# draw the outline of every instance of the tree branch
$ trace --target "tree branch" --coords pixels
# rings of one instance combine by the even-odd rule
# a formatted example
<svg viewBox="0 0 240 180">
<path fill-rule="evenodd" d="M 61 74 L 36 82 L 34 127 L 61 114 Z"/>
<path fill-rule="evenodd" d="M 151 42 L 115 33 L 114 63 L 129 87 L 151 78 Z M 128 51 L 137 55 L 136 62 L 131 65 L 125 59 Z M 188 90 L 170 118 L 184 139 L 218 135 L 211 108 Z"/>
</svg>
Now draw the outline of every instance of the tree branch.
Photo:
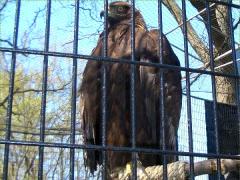
<svg viewBox="0 0 240 180">
<path fill-rule="evenodd" d="M 8 2 L 8 0 L 5 0 L 0 8 L 0 12 L 5 8 Z"/>
<path fill-rule="evenodd" d="M 0 42 L 4 42 L 8 44 L 9 46 L 13 47 L 13 43 L 8 40 L 4 39 L 0 39 Z"/>
<path fill-rule="evenodd" d="M 177 162 L 171 163 L 167 165 L 168 167 L 167 166 L 168 179 L 172 179 L 185 180 L 190 176 L 190 164 L 186 162 L 183 162 L 179 161 Z M 155 180 L 153 179 L 159 180 L 163 179 L 163 167 L 162 165 L 154 166 L 150 166 L 145 168 L 138 164 L 137 162 L 137 179 L 144 180 L 149 180 L 147 179 Z M 201 162 L 194 163 L 194 176 L 197 176 L 207 174 L 216 174 L 217 172 L 217 160 L 215 159 L 208 159 L 210 160 L 199 161 Z M 229 173 L 239 173 L 240 167 L 240 160 L 225 159 L 221 159 L 221 173 L 222 175 L 226 175 Z M 126 168 L 119 168 L 114 171 L 111 175 L 111 178 L 116 178 L 121 180 L 130 178 L 131 176 L 131 168 L 127 167 L 130 166 L 127 164 Z"/>
<path fill-rule="evenodd" d="M 237 22 L 234 26 L 233 29 L 235 30 L 238 26 L 240 23 L 240 17 Z"/>
<path fill-rule="evenodd" d="M 40 13 L 46 10 L 46 6 L 43 7 L 45 8 L 39 9 L 39 10 L 35 12 L 35 17 L 34 15 L 33 21 L 29 27 L 30 30 L 36 23 L 38 17 Z"/>
<path fill-rule="evenodd" d="M 19 90 L 19 88 L 18 88 L 12 93 L 15 94 L 24 93 L 31 92 L 35 92 L 39 93 L 37 92 L 42 92 L 42 90 L 37 89 L 33 89 Z M 56 92 L 62 90 L 64 90 L 66 86 L 70 84 L 72 82 L 67 82 L 69 83 L 64 84 L 62 87 L 54 89 L 48 89 L 47 92 Z M 4 106 L 4 105 L 7 101 L 9 97 L 9 95 L 7 96 L 0 102 L 0 106 Z"/>
<path fill-rule="evenodd" d="M 197 33 L 189 22 L 187 24 L 188 34 L 187 32 L 188 40 L 193 48 L 199 56 L 204 63 L 208 62 L 209 61 L 208 54 L 208 49 L 202 41 L 197 34 Z M 182 19 L 182 11 L 175 1 L 171 0 L 164 0 L 163 2 L 164 4 L 175 18 L 178 23 L 178 24 L 182 24 L 183 20 Z M 180 26 L 182 30 L 183 27 L 184 26 Z"/>
</svg>

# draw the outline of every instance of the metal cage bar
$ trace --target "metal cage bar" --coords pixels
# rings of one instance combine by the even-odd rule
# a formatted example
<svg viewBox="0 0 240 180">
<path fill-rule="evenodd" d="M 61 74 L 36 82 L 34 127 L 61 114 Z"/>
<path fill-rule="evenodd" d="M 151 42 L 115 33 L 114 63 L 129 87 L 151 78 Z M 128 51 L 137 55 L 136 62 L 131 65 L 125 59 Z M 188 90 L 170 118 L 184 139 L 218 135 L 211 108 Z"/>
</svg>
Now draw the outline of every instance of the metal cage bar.
<svg viewBox="0 0 240 180">
<path fill-rule="evenodd" d="M 193 152 L 193 153 L 188 152 L 174 151 L 165 150 L 165 151 L 157 149 L 151 148 L 141 148 L 135 147 L 137 148 L 128 147 L 120 146 L 122 147 L 116 146 L 107 146 L 103 147 L 102 145 L 86 145 L 78 144 L 60 143 L 52 143 L 46 142 L 40 143 L 42 142 L 27 141 L 23 141 L 17 140 L 19 141 L 13 140 L 9 141 L 5 140 L 0 140 L 0 144 L 20 145 L 27 146 L 43 146 L 47 147 L 64 148 L 65 148 L 86 149 L 104 151 L 109 151 L 124 152 L 133 153 L 131 152 L 141 153 L 160 154 L 176 155 L 181 156 L 186 156 L 205 157 L 218 158 L 233 159 L 240 160 L 240 157 L 237 155 L 221 154 L 217 155 L 214 153 L 197 153 Z"/>
<path fill-rule="evenodd" d="M 240 73 L 238 69 L 236 54 L 235 43 L 234 33 L 233 24 L 232 11 L 232 7 L 230 6 L 228 6 L 228 12 L 229 20 L 230 38 L 232 50 L 232 60 L 236 77 L 235 79 L 234 77 L 235 82 L 236 94 L 236 104 L 238 105 L 237 108 L 237 117 L 240 119 L 240 88 L 239 79 L 240 81 Z M 232 0 L 229 0 L 230 4 L 232 3 Z M 240 129 L 240 121 L 238 125 Z M 239 8 L 240 10 L 240 7 Z"/>
<path fill-rule="evenodd" d="M 101 104 L 102 112 L 101 110 L 102 116 L 102 128 L 101 126 L 102 134 L 102 146 L 105 147 L 107 146 L 106 134 L 107 132 L 106 124 L 107 122 L 107 91 L 107 65 L 103 63 L 101 69 L 101 83 L 102 81 L 101 88 Z M 108 43 L 108 0 L 104 0 L 104 33 L 103 46 L 103 50 L 102 54 L 105 59 L 108 55 L 108 47 L 107 49 Z M 102 179 L 106 179 L 107 177 L 107 156 L 106 151 L 102 151 Z"/>
<path fill-rule="evenodd" d="M 164 94 L 164 74 L 162 69 L 160 69 L 160 75 L 159 73 L 160 79 L 160 88 L 161 86 L 160 93 L 160 101 L 159 99 L 160 105 L 160 117 L 160 121 L 159 119 L 161 125 L 160 132 L 161 138 L 158 139 L 160 140 L 159 144 L 162 144 L 162 150 L 165 151 L 166 149 L 166 143 L 165 126 L 166 128 L 165 120 L 166 122 L 165 115 L 165 109 L 164 105 L 165 101 Z M 162 0 L 159 0 L 158 3 L 158 19 L 159 37 L 159 61 L 162 66 L 163 63 L 163 34 L 162 25 L 163 27 L 162 18 Z M 163 154 L 163 178 L 164 180 L 168 179 L 167 174 L 167 161 L 166 154 Z"/>
<path fill-rule="evenodd" d="M 0 47 L 1 51 L 4 52 L 15 52 L 21 54 L 43 55 L 58 57 L 74 58 L 87 60 L 108 62 L 111 63 L 117 63 L 132 64 L 140 66 L 145 66 L 161 68 L 166 69 L 170 69 L 182 71 L 197 73 L 209 75 L 221 76 L 225 77 L 234 78 L 239 78 L 239 76 L 234 74 L 229 74 L 225 73 L 208 71 L 194 68 L 189 68 L 176 66 L 172 65 L 155 63 L 148 62 L 130 61 L 126 59 L 119 58 L 119 59 L 107 57 L 94 56 L 78 54 L 79 55 L 75 55 L 71 53 L 54 52 L 48 51 L 50 52 L 46 52 L 37 50 L 35 50 L 17 49 Z"/>
<path fill-rule="evenodd" d="M 136 67 L 135 65 L 131 65 L 130 78 L 130 97 L 131 123 L 131 145 L 134 150 L 136 147 L 136 92 Z M 131 61 L 133 62 L 137 61 L 134 59 L 136 58 L 135 47 L 135 0 L 131 0 Z M 132 179 L 136 180 L 137 178 L 137 161 L 136 154 L 134 151 L 132 154 Z"/>
<path fill-rule="evenodd" d="M 190 76 L 189 72 L 186 72 L 186 86 L 187 104 L 187 113 L 188 131 L 188 136 L 189 148 L 189 152 L 193 153 L 193 139 L 192 134 L 193 136 L 192 129 L 192 117 L 191 98 L 191 91 L 190 87 L 191 85 L 190 80 Z M 188 47 L 188 39 L 187 24 L 186 9 L 186 5 L 185 0 L 182 0 L 182 10 L 183 28 L 184 45 L 184 49 L 185 67 L 188 68 L 189 68 L 189 64 Z M 194 157 L 190 155 L 190 178 L 193 179 L 194 179 Z"/>
<path fill-rule="evenodd" d="M 14 89 L 15 69 L 16 67 L 16 52 L 12 52 L 12 56 L 10 73 L 9 86 L 9 91 L 8 102 L 6 120 L 6 131 L 5 140 L 7 141 L 11 141 L 11 130 L 12 112 L 13 101 Z M 21 4 L 21 0 L 17 0 L 16 3 L 15 22 L 13 40 L 13 49 L 15 49 L 17 48 L 18 36 L 19 28 L 20 10 Z M 8 170 L 9 156 L 10 144 L 5 144 L 4 155 L 3 175 L 3 179 L 6 180 L 8 179 Z"/>
<path fill-rule="evenodd" d="M 216 85 L 216 83 L 215 85 L 216 80 L 214 75 L 211 75 L 212 92 L 213 98 L 213 109 L 214 127 L 214 131 L 216 147 L 216 153 L 217 155 L 220 153 L 219 150 L 219 143 L 218 126 L 217 108 Z M 211 17 L 210 12 L 209 3 L 210 2 L 206 1 L 206 8 L 208 23 L 207 29 L 208 35 L 209 49 L 210 63 L 210 67 L 211 71 L 215 72 L 214 65 L 214 57 L 213 50 L 212 33 L 212 29 L 210 25 L 211 23 Z M 221 177 L 221 172 L 220 159 L 217 158 L 217 176 L 219 180 Z"/>
<path fill-rule="evenodd" d="M 47 90 L 48 72 L 48 55 L 44 55 L 43 66 L 43 71 L 42 90 L 42 100 L 41 104 L 40 123 L 40 142 L 44 143 L 45 139 L 45 126 L 46 112 L 46 108 Z M 48 0 L 47 3 L 46 22 L 45 31 L 45 35 L 44 52 L 48 52 L 49 50 L 49 44 L 50 30 L 50 26 L 51 8 L 51 0 Z M 44 154 L 44 146 L 39 146 L 39 155 L 38 174 L 38 179 L 41 180 L 43 179 L 43 172 Z"/>
<path fill-rule="evenodd" d="M 75 135 L 76 127 L 75 129 L 76 121 L 76 106 L 77 88 L 77 58 L 73 58 L 72 77 L 72 89 L 71 108 L 71 131 L 70 138 L 71 144 L 75 144 Z M 75 8 L 74 27 L 74 33 L 73 50 L 73 54 L 75 54 L 75 56 L 78 52 L 78 44 L 79 18 L 79 0 L 75 0 Z M 70 167 L 69 171 L 70 177 L 68 177 L 72 180 L 74 180 L 74 170 L 75 154 L 75 150 L 76 149 L 72 148 L 70 150 Z"/>
</svg>

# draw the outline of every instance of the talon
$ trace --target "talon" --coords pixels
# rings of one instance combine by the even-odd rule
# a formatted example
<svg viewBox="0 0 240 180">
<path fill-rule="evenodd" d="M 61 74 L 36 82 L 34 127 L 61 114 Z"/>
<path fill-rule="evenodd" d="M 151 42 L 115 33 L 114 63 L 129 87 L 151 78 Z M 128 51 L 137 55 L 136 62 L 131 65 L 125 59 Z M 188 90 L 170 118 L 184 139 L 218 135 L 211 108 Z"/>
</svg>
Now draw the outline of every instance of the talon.
<svg viewBox="0 0 240 180">
<path fill-rule="evenodd" d="M 130 162 L 129 161 L 126 165 L 125 174 L 127 175 L 131 175 L 132 163 Z"/>
</svg>

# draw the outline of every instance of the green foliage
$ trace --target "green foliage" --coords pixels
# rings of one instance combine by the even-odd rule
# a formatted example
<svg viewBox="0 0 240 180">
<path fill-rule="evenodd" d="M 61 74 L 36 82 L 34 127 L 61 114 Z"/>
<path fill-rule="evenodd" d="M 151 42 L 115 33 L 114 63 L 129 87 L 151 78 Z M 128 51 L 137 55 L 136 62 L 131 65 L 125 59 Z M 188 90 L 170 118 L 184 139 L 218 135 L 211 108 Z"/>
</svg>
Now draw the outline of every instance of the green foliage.
<svg viewBox="0 0 240 180">
<path fill-rule="evenodd" d="M 42 94 L 41 90 L 42 86 L 42 73 L 36 72 L 35 70 L 23 68 L 26 62 L 18 61 L 15 74 L 13 104 L 12 111 L 11 136 L 11 140 L 32 141 L 39 141 L 40 134 L 40 120 L 41 102 Z M 68 77 L 69 72 L 65 69 L 66 76 L 60 76 L 63 72 L 59 64 L 54 61 L 49 64 L 48 75 L 48 84 L 47 99 L 45 141 L 52 142 L 69 142 L 71 106 L 70 107 L 71 92 L 68 86 L 71 82 Z M 38 171 L 38 147 L 24 146 L 12 146 L 10 148 L 9 171 L 8 171 L 10 179 L 36 179 Z M 0 138 L 5 139 L 6 119 L 7 121 L 6 115 L 8 102 L 7 101 L 9 90 L 9 80 L 10 74 L 7 68 L 9 64 L 4 64 L 2 59 L 0 58 L 1 65 L 0 70 Z M 45 150 L 45 165 L 46 163 L 48 168 L 44 173 L 44 177 L 52 176 L 57 172 L 62 172 L 62 175 L 65 175 L 67 171 L 64 167 L 59 165 L 59 158 L 64 158 L 68 157 L 68 154 L 64 154 L 57 150 L 53 152 L 50 148 Z M 3 156 L 0 159 L 0 172 L 2 172 Z M 0 151 L 3 155 L 4 146 L 0 146 Z M 42 67 L 38 67 L 40 72 Z M 60 130 L 64 128 L 64 132 Z M 28 61 L 31 58 L 27 58 Z"/>
<path fill-rule="evenodd" d="M 34 141 L 38 139 L 38 137 L 31 134 L 26 133 L 33 130 L 33 129 L 37 130 L 40 112 L 41 102 L 41 98 L 35 91 L 28 91 L 34 88 L 31 82 L 35 81 L 37 85 L 40 84 L 40 78 L 34 75 L 26 76 L 22 67 L 19 65 L 16 70 L 15 76 L 14 87 L 13 107 L 12 110 L 13 111 L 12 118 L 12 128 L 11 139 L 29 141 Z M 32 179 L 36 177 L 36 173 L 33 167 L 31 170 L 30 166 L 32 166 L 31 162 L 36 159 L 37 151 L 36 147 L 24 146 L 15 147 L 17 146 L 11 146 L 10 151 L 11 159 L 10 157 L 9 175 L 10 179 L 14 179 L 18 176 L 24 177 L 27 179 Z M 0 74 L 0 104 L 1 102 L 0 111 L 0 137 L 4 138 L 6 123 L 7 100 L 9 89 L 9 79 L 10 75 L 7 70 L 1 69 Z M 1 171 L 2 173 L 2 167 L 0 167 Z"/>
</svg>

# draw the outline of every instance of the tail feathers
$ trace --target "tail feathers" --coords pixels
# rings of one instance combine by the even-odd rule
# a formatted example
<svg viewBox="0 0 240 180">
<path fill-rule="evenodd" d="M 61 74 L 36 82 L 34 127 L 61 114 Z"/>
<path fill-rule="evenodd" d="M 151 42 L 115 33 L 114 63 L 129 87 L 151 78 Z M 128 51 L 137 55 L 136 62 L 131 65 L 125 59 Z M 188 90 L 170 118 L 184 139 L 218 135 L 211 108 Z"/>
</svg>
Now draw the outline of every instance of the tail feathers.
<svg viewBox="0 0 240 180">
<path fill-rule="evenodd" d="M 96 171 L 98 163 L 99 165 L 100 163 L 100 156 L 99 151 L 93 150 L 92 150 L 88 149 L 90 150 L 85 150 L 84 155 L 84 164 L 86 168 L 87 166 L 92 174 L 95 172 L 93 171 Z M 93 139 L 89 140 L 87 140 L 86 144 L 88 145 L 92 144 L 91 145 L 95 144 L 93 143 Z"/>
</svg>

